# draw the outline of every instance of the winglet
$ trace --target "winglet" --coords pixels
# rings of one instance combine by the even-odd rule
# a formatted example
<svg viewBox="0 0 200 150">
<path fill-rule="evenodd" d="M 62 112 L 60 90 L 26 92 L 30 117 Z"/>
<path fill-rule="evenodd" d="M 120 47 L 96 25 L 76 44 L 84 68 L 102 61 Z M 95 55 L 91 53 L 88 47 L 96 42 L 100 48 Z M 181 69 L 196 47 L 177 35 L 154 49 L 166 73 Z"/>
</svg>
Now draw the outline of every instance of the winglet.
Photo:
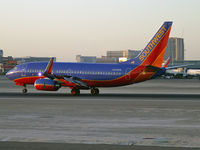
<svg viewBox="0 0 200 150">
<path fill-rule="evenodd" d="M 54 57 L 52 57 L 49 61 L 49 62 L 43 74 L 51 74 L 54 60 Z"/>
<path fill-rule="evenodd" d="M 168 67 L 169 64 L 171 60 L 171 57 L 169 57 L 163 67 L 165 68 Z"/>
</svg>

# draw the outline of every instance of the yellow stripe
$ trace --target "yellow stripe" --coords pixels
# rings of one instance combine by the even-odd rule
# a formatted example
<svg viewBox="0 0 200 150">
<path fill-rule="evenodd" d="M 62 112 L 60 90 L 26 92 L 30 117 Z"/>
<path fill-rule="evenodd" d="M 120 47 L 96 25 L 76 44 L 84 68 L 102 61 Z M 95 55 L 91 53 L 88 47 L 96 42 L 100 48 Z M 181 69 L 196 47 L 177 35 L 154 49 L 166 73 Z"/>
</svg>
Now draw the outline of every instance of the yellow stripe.
<svg viewBox="0 0 200 150">
<path fill-rule="evenodd" d="M 162 55 L 163 55 L 164 52 L 165 54 L 166 48 L 168 46 L 166 46 L 159 55 L 153 63 L 152 66 L 154 66 L 154 65 L 160 57 Z"/>
<path fill-rule="evenodd" d="M 153 51 L 156 47 L 161 41 L 169 30 L 172 28 L 170 27 L 163 36 L 157 44 L 156 44 L 154 48 L 145 59 L 142 63 L 141 66 L 143 64 L 148 57 Z"/>
</svg>

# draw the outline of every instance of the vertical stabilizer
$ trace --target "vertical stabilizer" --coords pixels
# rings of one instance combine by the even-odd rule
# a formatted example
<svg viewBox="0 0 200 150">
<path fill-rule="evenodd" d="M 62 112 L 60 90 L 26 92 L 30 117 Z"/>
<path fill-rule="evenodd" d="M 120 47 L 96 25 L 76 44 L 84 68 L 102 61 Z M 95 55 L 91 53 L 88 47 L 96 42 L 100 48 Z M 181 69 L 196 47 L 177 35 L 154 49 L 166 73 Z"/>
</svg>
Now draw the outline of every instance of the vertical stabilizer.
<svg viewBox="0 0 200 150">
<path fill-rule="evenodd" d="M 144 49 L 136 58 L 129 60 L 123 63 L 130 63 L 140 65 L 145 65 L 143 66 L 150 65 L 157 67 L 162 67 L 162 65 L 166 48 L 167 46 L 169 36 L 172 24 L 172 22 L 164 22 L 164 23 L 160 28 L 158 31 L 147 45 Z"/>
</svg>

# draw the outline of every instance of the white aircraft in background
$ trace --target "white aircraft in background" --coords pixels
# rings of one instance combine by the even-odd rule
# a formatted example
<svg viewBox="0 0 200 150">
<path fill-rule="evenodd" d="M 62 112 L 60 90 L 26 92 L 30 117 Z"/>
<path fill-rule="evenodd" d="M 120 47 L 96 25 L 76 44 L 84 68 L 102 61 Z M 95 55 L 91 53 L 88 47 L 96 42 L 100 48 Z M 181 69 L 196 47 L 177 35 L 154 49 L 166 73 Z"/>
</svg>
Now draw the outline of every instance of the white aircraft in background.
<svg viewBox="0 0 200 150">
<path fill-rule="evenodd" d="M 200 69 L 188 69 L 187 72 L 188 75 L 192 75 L 195 76 L 200 75 Z"/>
</svg>

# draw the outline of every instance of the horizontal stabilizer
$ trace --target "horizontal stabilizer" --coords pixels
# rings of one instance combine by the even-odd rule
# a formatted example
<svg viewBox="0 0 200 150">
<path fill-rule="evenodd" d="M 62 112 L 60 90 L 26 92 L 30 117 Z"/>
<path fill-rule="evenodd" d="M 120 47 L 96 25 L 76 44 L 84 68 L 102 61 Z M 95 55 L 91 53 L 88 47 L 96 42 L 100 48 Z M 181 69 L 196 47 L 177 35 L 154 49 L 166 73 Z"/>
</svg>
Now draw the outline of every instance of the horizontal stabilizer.
<svg viewBox="0 0 200 150">
<path fill-rule="evenodd" d="M 161 68 L 149 65 L 147 67 L 146 65 L 145 72 L 155 72 L 162 71 L 162 69 Z"/>
</svg>

